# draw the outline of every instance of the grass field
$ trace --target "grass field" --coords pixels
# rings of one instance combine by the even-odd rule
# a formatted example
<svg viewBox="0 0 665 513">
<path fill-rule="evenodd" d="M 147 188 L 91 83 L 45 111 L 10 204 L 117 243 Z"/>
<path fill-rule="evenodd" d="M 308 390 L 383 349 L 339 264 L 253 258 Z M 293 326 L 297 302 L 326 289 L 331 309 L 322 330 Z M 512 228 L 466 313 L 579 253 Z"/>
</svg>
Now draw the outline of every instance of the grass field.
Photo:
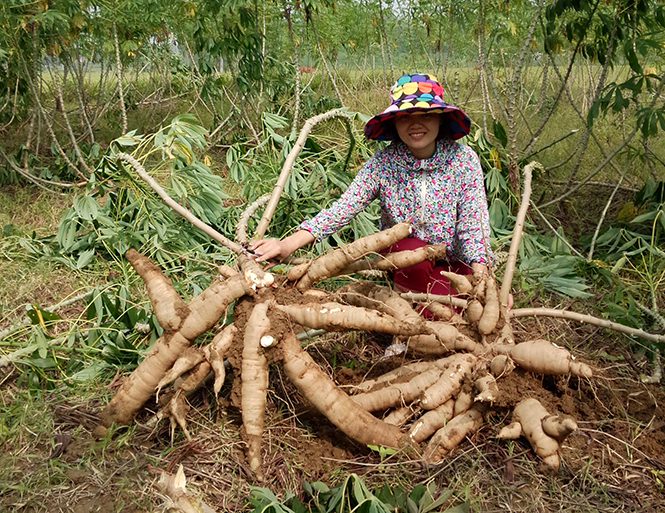
<svg viewBox="0 0 665 513">
<path fill-rule="evenodd" d="M 0 333 L 0 358 L 29 347 L 34 348 L 7 364 L 0 359 L 0 512 L 132 512 L 178 510 L 157 485 L 161 470 L 174 471 L 183 464 L 189 492 L 218 511 L 253 510 L 248 499 L 253 483 L 269 488 L 285 501 L 289 491 L 304 499 L 303 481 L 338 483 L 351 473 L 360 474 L 371 489 L 385 485 L 410 489 L 420 483 L 434 483 L 436 489 L 454 491 L 444 506 L 457 511 L 590 512 L 665 511 L 665 417 L 662 406 L 665 396 L 661 383 L 647 384 L 641 378 L 652 373 L 651 345 L 596 327 L 558 320 L 515 322 L 516 338 L 524 341 L 535 333 L 571 350 L 597 370 L 594 380 L 545 377 L 523 373 L 502 383 L 507 398 L 476 434 L 462 444 L 441 466 L 429 466 L 402 453 L 382 454 L 350 440 L 302 401 L 276 365 L 271 370 L 268 415 L 263 451 L 266 482 L 255 483 L 243 455 L 242 427 L 229 378 L 217 402 L 208 386 L 189 396 L 191 441 L 165 420 L 153 426 L 154 401 L 141 411 L 135 425 L 113 430 L 100 441 L 91 436 L 101 410 L 150 344 L 146 337 L 136 337 L 117 324 L 103 326 L 112 341 L 100 346 L 92 334 L 108 319 L 88 295 L 54 310 L 61 319 L 29 320 L 27 306 L 46 308 L 93 290 L 108 291 L 113 300 L 128 290 L 121 306 L 149 311 L 146 292 L 129 266 L 96 249 L 91 265 L 75 270 L 47 252 L 64 211 L 71 206 L 77 193 L 52 194 L 21 184 L 4 184 L 0 190 Z M 562 446 L 562 469 L 554 475 L 543 471 L 524 438 L 509 443 L 495 438 L 517 399 L 533 392 L 556 411 L 576 416 L 580 429 Z M 352 333 L 318 338 L 308 346 L 318 363 L 340 384 L 353 384 L 385 365 L 398 365 L 400 359 L 382 360 L 387 338 L 375 333 Z M 580 147 L 584 123 L 575 111 L 589 109 L 590 78 L 599 75 L 598 67 L 579 66 L 571 83 L 573 104 L 563 102 L 548 121 L 534 148 L 541 148 L 576 128 L 578 132 L 536 155 L 545 166 L 555 166 Z M 582 180 L 622 139 L 635 119 L 613 114 L 598 120 L 575 177 L 569 175 L 574 161 L 536 177 L 534 196 L 550 199 L 567 180 Z M 599 185 L 582 190 L 548 210 L 576 246 L 595 227 L 612 189 Z M 600 315 L 618 290 L 598 279 L 585 300 L 556 295 L 518 273 L 514 282 L 515 305 L 561 307 Z M 644 159 L 645 147 L 639 139 L 593 179 L 615 183 L 622 172 L 627 171 L 624 184 L 638 189 L 649 175 L 662 180 L 658 170 L 665 159 L 661 136 L 649 142 L 654 168 Z M 524 73 L 515 103 L 523 115 L 515 130 L 520 149 L 543 114 L 536 106 L 552 101 L 558 81 L 552 80 L 541 87 L 543 69 L 533 66 Z M 348 109 L 370 115 L 386 107 L 383 77 L 342 70 L 336 74 Z M 228 181 L 229 203 L 242 202 L 242 184 L 230 183 L 226 154 L 230 144 L 252 147 L 250 122 L 263 138 L 269 132 L 250 109 L 238 127 L 207 152 L 213 172 Z M 169 273 L 179 292 L 190 298 L 215 274 L 211 253 L 201 250 L 173 256 Z M 129 111 L 129 126 L 147 134 L 174 114 L 192 109 L 207 127 L 213 124 L 210 109 L 188 96 L 156 107 L 139 106 Z M 450 69 L 445 76 L 453 99 L 467 110 L 480 130 L 483 120 L 477 68 Z M 303 115 L 313 115 L 317 98 L 328 101 L 334 94 L 328 78 L 319 69 L 312 78 Z M 315 128 L 316 141 L 343 155 L 348 144 L 342 124 Z M 111 109 L 99 126 L 99 140 L 104 148 L 118 133 L 118 112 Z M 252 153 L 250 167 L 258 183 L 267 161 L 279 157 L 279 147 L 272 153 Z M 657 306 L 662 304 L 662 257 L 649 270 Z M 610 209 L 610 217 L 633 199 L 634 191 L 621 190 Z M 509 72 L 500 69 L 494 78 L 504 101 Z M 119 332 L 135 346 L 118 357 Z M 42 133 L 41 156 L 47 164 L 52 159 L 46 135 Z M 289 110 L 288 98 L 269 105 L 279 113 Z M 8 138 L 16 143 L 25 136 L 26 125 Z M 505 151 L 496 144 L 503 172 L 507 163 Z M 625 76 L 626 68 L 616 67 L 610 80 Z M 362 162 L 360 150 L 351 159 L 355 170 Z M 631 276 L 633 291 L 641 290 L 635 272 Z M 372 147 L 360 141 L 361 151 L 371 152 Z M 227 112 L 228 104 L 219 103 L 219 112 Z M 486 115 L 491 136 L 491 112 Z"/>
</svg>

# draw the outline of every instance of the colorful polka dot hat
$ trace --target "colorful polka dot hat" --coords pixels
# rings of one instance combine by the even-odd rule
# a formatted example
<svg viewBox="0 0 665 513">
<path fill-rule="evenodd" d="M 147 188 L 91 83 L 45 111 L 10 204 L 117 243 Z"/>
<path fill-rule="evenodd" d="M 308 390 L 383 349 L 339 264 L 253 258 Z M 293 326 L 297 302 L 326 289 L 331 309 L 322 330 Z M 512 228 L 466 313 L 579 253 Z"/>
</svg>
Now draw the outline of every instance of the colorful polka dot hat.
<svg viewBox="0 0 665 513">
<path fill-rule="evenodd" d="M 392 120 L 399 111 L 409 113 L 418 111 L 436 113 L 442 113 L 439 137 L 446 137 L 456 140 L 468 134 L 470 130 L 470 119 L 459 107 L 445 103 L 442 98 L 443 88 L 434 76 L 421 73 L 403 74 L 393 86 L 390 91 L 391 104 L 385 110 L 371 118 L 364 127 L 364 133 L 367 138 L 378 140 L 394 140 L 397 136 Z"/>
</svg>

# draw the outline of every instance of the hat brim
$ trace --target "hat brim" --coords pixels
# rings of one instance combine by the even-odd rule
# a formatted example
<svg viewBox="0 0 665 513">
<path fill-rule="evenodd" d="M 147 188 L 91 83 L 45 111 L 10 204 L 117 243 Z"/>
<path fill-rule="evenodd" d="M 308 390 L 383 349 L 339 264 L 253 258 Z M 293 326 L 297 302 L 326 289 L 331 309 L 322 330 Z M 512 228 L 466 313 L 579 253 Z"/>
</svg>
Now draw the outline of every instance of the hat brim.
<svg viewBox="0 0 665 513">
<path fill-rule="evenodd" d="M 390 121 L 395 118 L 398 113 L 406 113 L 438 111 L 441 113 L 441 127 L 439 137 L 444 136 L 456 140 L 468 135 L 471 123 L 470 119 L 463 110 L 454 105 L 443 103 L 435 104 L 426 107 L 422 106 L 415 106 L 403 109 L 399 109 L 389 108 L 371 118 L 365 125 L 364 130 L 364 134 L 368 139 L 381 140 L 394 140 L 397 136 L 394 126 Z"/>
</svg>

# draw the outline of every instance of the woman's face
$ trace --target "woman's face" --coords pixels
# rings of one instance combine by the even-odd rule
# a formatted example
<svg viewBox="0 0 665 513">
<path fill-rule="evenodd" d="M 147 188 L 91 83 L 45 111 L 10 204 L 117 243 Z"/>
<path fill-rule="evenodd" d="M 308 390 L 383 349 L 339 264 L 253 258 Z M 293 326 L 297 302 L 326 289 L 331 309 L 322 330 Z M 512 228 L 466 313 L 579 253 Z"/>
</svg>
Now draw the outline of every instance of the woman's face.
<svg viewBox="0 0 665 513">
<path fill-rule="evenodd" d="M 428 158 L 432 156 L 436 147 L 436 139 L 439 133 L 440 119 L 440 114 L 436 113 L 418 113 L 398 113 L 394 119 L 395 127 L 400 138 L 407 146 L 415 158 L 420 159 Z"/>
</svg>

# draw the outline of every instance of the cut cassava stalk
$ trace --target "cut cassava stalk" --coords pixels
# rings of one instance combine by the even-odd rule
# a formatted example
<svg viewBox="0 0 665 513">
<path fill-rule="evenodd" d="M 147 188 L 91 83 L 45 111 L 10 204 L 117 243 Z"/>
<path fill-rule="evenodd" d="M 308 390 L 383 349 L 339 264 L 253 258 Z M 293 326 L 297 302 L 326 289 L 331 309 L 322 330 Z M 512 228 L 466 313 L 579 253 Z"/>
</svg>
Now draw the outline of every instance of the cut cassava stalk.
<svg viewBox="0 0 665 513">
<path fill-rule="evenodd" d="M 468 301 L 464 299 L 452 296 L 423 293 L 409 292 L 404 292 L 400 294 L 403 299 L 414 302 L 422 302 L 426 303 L 433 302 L 438 302 L 444 304 L 453 306 L 462 309 L 466 309 L 468 305 Z"/>
<path fill-rule="evenodd" d="M 336 386 L 307 353 L 303 350 L 295 336 L 289 335 L 281 343 L 283 354 L 283 364 L 286 375 L 303 395 L 309 401 L 336 426 L 349 437 L 365 445 L 377 445 L 386 447 L 397 448 L 402 434 L 399 428 L 389 425 L 373 416 L 355 403 L 352 399 Z"/>
<path fill-rule="evenodd" d="M 583 363 L 576 362 L 568 350 L 554 345 L 546 340 L 535 340 L 533 341 L 525 342 L 515 345 L 510 351 L 510 356 L 518 366 L 527 371 L 543 374 L 560 375 L 573 374 L 581 377 L 590 378 L 594 375 L 590 367 Z"/>
<path fill-rule="evenodd" d="M 334 109 L 307 119 L 301 130 L 297 139 L 285 160 L 266 207 L 255 232 L 254 238 L 261 238 L 265 235 L 271 219 L 275 211 L 290 172 L 298 155 L 306 141 L 307 137 L 314 126 L 319 123 L 335 117 L 344 117 L 349 118 L 350 114 L 343 109 Z"/>
<path fill-rule="evenodd" d="M 641 329 L 637 329 L 603 319 L 580 313 L 563 310 L 544 308 L 526 308 L 520 309 L 510 310 L 510 318 L 517 318 L 529 316 L 539 316 L 560 318 L 572 320 L 614 330 L 632 336 L 658 343 L 665 343 L 665 335 L 648 333 Z"/>
<path fill-rule="evenodd" d="M 400 223 L 390 228 L 364 237 L 322 256 L 314 260 L 296 286 L 300 291 L 309 288 L 314 282 L 336 275 L 344 268 L 367 254 L 373 253 L 390 246 L 396 242 L 407 237 L 411 231 L 409 223 Z"/>
<path fill-rule="evenodd" d="M 243 245 L 249 242 L 247 231 L 249 220 L 257 210 L 268 203 L 271 195 L 267 193 L 258 198 L 246 207 L 240 216 L 236 225 L 236 241 Z"/>
<path fill-rule="evenodd" d="M 247 439 L 247 459 L 252 470 L 258 478 L 262 481 L 261 454 L 261 441 L 263 430 L 267 397 L 268 377 L 267 361 L 260 344 L 261 338 L 270 330 L 270 323 L 267 314 L 269 304 L 266 302 L 256 305 L 253 309 L 246 326 L 243 346 L 241 375 L 242 383 L 242 392 L 241 400 L 243 424 Z"/>
<path fill-rule="evenodd" d="M 512 278 L 514 273 L 520 241 L 529 204 L 531 192 L 531 182 L 533 169 L 536 167 L 542 169 L 542 165 L 536 161 L 532 161 L 524 167 L 523 172 L 524 176 L 523 191 L 520 208 L 518 213 L 513 231 L 512 238 L 507 261 L 499 294 L 500 305 L 507 306 L 508 299 L 512 283 Z"/>
<path fill-rule="evenodd" d="M 117 157 L 131 165 L 140 178 L 146 182 L 160 197 L 164 202 L 169 207 L 188 221 L 193 225 L 224 246 L 228 248 L 237 254 L 245 253 L 245 248 L 229 239 L 205 223 L 184 207 L 171 198 L 161 186 L 148 174 L 143 166 L 132 156 L 126 153 L 118 152 Z"/>
<path fill-rule="evenodd" d="M 429 245 L 410 250 L 383 254 L 370 259 L 365 259 L 359 260 L 349 265 L 340 271 L 339 274 L 351 274 L 366 270 L 372 270 L 389 271 L 406 267 L 428 260 L 433 261 L 446 257 L 446 246 L 442 244 L 436 245 Z"/>
<path fill-rule="evenodd" d="M 109 403 L 100 414 L 100 424 L 95 432 L 95 436 L 103 436 L 107 428 L 114 424 L 129 424 L 134 416 L 154 392 L 159 382 L 181 353 L 190 346 L 193 340 L 210 328 L 225 314 L 228 306 L 233 300 L 254 292 L 242 273 L 223 282 L 216 280 L 187 306 L 188 314 L 180 320 L 177 331 L 165 330 L 141 363 L 123 383 Z M 160 310 L 178 312 L 183 308 L 178 309 L 160 299 Z M 164 281 L 153 273 L 148 273 L 146 279 L 160 281 L 163 286 Z M 166 297 L 173 298 L 173 294 L 167 293 Z M 149 291 L 154 284 L 148 284 Z"/>
<path fill-rule="evenodd" d="M 276 308 L 290 316 L 296 323 L 302 326 L 317 329 L 325 329 L 329 331 L 366 330 L 378 331 L 391 334 L 408 336 L 422 332 L 422 327 L 400 321 L 390 316 L 377 311 L 364 308 L 345 305 L 333 302 L 321 304 L 310 303 L 303 305 L 275 305 Z"/>
<path fill-rule="evenodd" d="M 427 389 L 436 382 L 442 374 L 442 370 L 435 367 L 416 375 L 408 381 L 399 383 L 391 383 L 380 389 L 352 396 L 353 401 L 366 410 L 370 412 L 384 410 L 388 408 L 392 408 L 411 403 L 421 394 L 423 390 Z"/>
<path fill-rule="evenodd" d="M 483 413 L 484 409 L 482 405 L 475 405 L 466 412 L 455 417 L 451 420 L 442 428 L 438 430 L 430 440 L 424 453 L 424 460 L 432 464 L 438 463 L 448 454 L 468 435 L 473 433 L 479 428 L 483 421 Z"/>
<path fill-rule="evenodd" d="M 450 399 L 435 409 L 427 412 L 418 419 L 412 426 L 408 434 L 409 438 L 418 443 L 423 442 L 453 418 L 454 414 L 454 401 Z"/>
</svg>

